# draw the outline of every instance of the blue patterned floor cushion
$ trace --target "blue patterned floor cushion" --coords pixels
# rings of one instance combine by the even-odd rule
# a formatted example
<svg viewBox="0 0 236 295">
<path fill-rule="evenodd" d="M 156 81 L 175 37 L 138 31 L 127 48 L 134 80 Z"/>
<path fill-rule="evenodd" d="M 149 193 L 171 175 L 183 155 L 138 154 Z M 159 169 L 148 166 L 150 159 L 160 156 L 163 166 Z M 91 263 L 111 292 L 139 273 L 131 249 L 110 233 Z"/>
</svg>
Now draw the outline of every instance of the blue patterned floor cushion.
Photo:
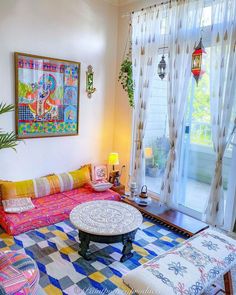
<svg viewBox="0 0 236 295">
<path fill-rule="evenodd" d="M 223 234 L 210 229 L 207 229 L 164 254 L 158 256 L 127 274 L 123 277 L 123 281 L 138 294 L 142 294 L 169 295 L 173 294 L 182 295 L 195 295 L 202 294 L 210 285 L 216 281 L 219 276 L 224 274 L 230 270 L 236 263 L 236 241 Z"/>
</svg>

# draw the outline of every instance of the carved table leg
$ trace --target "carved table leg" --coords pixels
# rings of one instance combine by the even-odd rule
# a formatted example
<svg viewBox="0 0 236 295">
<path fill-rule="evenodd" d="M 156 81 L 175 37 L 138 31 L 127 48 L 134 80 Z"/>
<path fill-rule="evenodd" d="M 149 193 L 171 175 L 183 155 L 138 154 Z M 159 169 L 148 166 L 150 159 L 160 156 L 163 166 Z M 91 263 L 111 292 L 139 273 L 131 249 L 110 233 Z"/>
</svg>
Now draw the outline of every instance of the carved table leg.
<svg viewBox="0 0 236 295">
<path fill-rule="evenodd" d="M 123 247 L 122 254 L 123 254 L 120 260 L 120 262 L 124 262 L 133 256 L 133 253 L 131 252 L 133 249 L 132 243 L 135 237 L 135 235 L 136 231 L 129 233 L 122 236 L 122 241 L 124 246 Z"/>
<path fill-rule="evenodd" d="M 233 286 L 232 282 L 231 271 L 228 271 L 224 276 L 225 293 L 227 295 L 233 295 Z"/>
<path fill-rule="evenodd" d="M 78 253 L 85 259 L 88 260 L 90 260 L 89 253 L 90 255 L 89 251 L 89 247 L 90 239 L 89 234 L 87 234 L 83 232 L 79 232 L 80 245 L 80 249 Z"/>
</svg>

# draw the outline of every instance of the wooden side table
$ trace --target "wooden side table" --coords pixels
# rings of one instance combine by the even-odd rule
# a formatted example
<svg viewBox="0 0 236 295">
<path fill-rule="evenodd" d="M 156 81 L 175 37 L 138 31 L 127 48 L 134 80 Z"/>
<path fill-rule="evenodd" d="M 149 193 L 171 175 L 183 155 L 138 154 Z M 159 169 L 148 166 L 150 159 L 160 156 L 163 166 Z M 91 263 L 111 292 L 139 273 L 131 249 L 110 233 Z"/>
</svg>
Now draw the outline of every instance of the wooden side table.
<svg viewBox="0 0 236 295">
<path fill-rule="evenodd" d="M 169 208 L 165 205 L 160 203 L 158 200 L 152 199 L 152 201 L 149 205 L 145 206 L 141 206 L 134 202 L 134 201 L 127 198 L 123 198 L 122 201 L 128 204 L 133 206 L 146 216 L 154 219 L 170 228 L 178 231 L 183 233 L 188 236 L 192 236 L 205 229 L 209 227 L 207 224 L 185 214 L 175 210 Z"/>
<path fill-rule="evenodd" d="M 121 184 L 122 185 L 116 186 L 114 186 L 110 189 L 116 192 L 121 195 L 124 195 L 125 193 L 125 186 Z"/>
</svg>

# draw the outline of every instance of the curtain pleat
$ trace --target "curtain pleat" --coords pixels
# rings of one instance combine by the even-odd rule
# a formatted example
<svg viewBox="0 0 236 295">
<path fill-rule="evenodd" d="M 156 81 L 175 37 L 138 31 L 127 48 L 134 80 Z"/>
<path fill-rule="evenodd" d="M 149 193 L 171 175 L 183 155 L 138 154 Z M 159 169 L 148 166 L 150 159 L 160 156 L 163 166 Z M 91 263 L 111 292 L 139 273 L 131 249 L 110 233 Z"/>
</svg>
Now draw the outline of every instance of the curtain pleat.
<svg viewBox="0 0 236 295">
<path fill-rule="evenodd" d="M 197 1 L 186 0 L 186 1 L 173 2 L 168 12 L 168 26 L 169 30 L 168 39 L 169 73 L 167 89 L 168 89 L 168 104 L 169 134 L 170 148 L 161 189 L 161 200 L 165 203 L 172 207 L 178 207 L 179 189 L 181 184 L 180 165 L 181 149 L 182 137 L 184 133 L 184 118 L 187 104 L 188 90 L 189 82 L 191 78 L 191 58 L 195 43 L 200 37 L 200 25 L 202 16 L 204 1 L 201 0 Z"/>
<path fill-rule="evenodd" d="M 132 15 L 132 52 L 133 76 L 135 88 L 134 97 L 135 103 L 133 133 L 133 149 L 132 178 L 138 185 L 139 190 L 145 183 L 145 169 L 144 146 L 144 140 L 147 115 L 149 104 L 150 91 L 152 87 L 153 78 L 155 74 L 155 68 L 161 36 L 160 32 L 161 28 L 162 15 L 163 5 L 159 8 L 155 8 L 144 11 L 137 12 Z"/>
<path fill-rule="evenodd" d="M 223 157 L 227 147 L 228 139 L 233 127 L 232 120 L 232 112 L 236 97 L 235 91 L 236 79 L 236 0 L 225 0 L 223 1 L 213 1 L 212 6 L 211 48 L 210 73 L 210 102 L 211 112 L 212 138 L 216 159 L 215 164 L 215 168 L 212 180 L 210 194 L 206 211 L 206 221 L 213 225 L 222 226 L 224 222 L 224 196 L 222 176 Z"/>
</svg>

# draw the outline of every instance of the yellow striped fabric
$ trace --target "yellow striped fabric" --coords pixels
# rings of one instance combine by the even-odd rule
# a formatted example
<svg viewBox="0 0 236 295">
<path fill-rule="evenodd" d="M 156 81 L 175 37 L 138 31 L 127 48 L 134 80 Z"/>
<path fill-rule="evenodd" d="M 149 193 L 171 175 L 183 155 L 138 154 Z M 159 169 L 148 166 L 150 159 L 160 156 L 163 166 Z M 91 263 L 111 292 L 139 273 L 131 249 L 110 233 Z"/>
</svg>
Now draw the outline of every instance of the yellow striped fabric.
<svg viewBox="0 0 236 295">
<path fill-rule="evenodd" d="M 1 185 L 1 196 L 3 200 L 11 199 L 16 198 L 22 198 L 27 197 L 34 198 L 35 196 L 33 181 L 34 180 L 25 180 L 27 181 L 9 182 L 2 182 Z"/>
<path fill-rule="evenodd" d="M 78 188 L 89 182 L 91 180 L 90 176 L 90 172 L 88 166 L 85 166 L 77 170 L 69 172 L 68 174 L 70 174 L 73 180 L 73 189 Z"/>
<path fill-rule="evenodd" d="M 69 190 L 78 188 L 91 181 L 89 166 L 83 166 L 82 168 L 67 173 L 57 174 L 47 176 L 34 179 L 15 182 L 1 181 L 0 186 L 2 200 L 26 197 L 34 198 L 41 197 Z"/>
</svg>

